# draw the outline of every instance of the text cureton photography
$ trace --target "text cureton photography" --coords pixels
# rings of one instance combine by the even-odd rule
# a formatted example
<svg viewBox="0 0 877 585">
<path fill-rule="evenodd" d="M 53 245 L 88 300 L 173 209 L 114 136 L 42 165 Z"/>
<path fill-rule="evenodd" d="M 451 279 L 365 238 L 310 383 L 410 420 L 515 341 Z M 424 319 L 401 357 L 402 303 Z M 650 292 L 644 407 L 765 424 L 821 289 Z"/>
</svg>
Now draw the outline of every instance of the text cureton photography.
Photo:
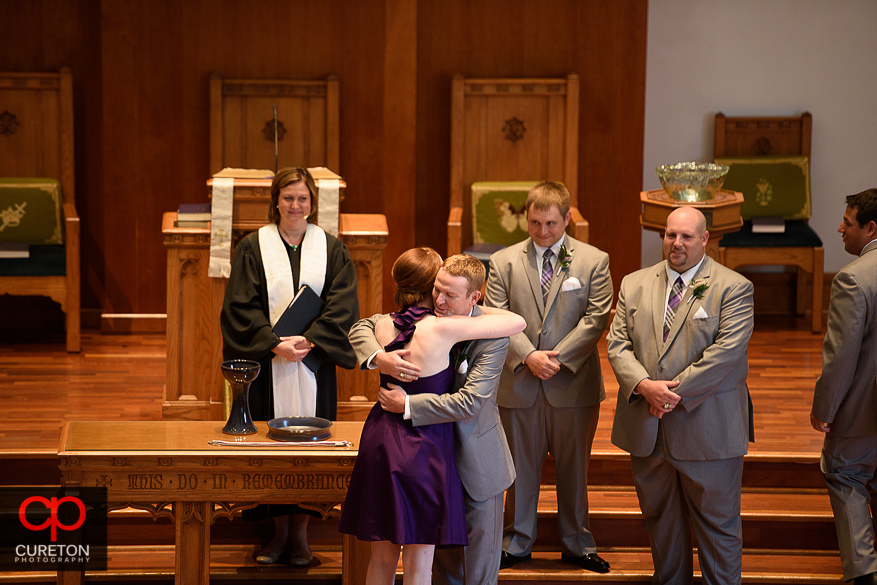
<svg viewBox="0 0 877 585">
<path fill-rule="evenodd" d="M 105 488 L 14 487 L 0 489 L 0 571 L 79 570 L 99 571 L 106 570 L 107 531 L 106 527 L 107 497 Z"/>
</svg>

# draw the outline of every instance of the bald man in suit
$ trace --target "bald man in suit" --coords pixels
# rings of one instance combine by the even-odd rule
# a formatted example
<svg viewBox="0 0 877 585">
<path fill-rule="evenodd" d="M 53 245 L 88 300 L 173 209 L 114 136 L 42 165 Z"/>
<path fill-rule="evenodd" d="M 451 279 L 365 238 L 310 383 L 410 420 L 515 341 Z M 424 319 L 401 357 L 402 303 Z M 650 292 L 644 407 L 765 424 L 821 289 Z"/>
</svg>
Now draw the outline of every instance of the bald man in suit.
<svg viewBox="0 0 877 585">
<path fill-rule="evenodd" d="M 562 551 L 561 560 L 587 570 L 605 574 L 611 566 L 596 553 L 596 543 L 589 529 L 587 490 L 587 469 L 601 405 L 605 395 L 597 344 L 608 323 L 613 295 L 608 254 L 564 234 L 570 220 L 570 194 L 564 185 L 544 180 L 531 190 L 526 201 L 529 239 L 491 255 L 485 305 L 511 310 L 527 319 L 525 331 L 511 337 L 506 363 L 500 379 L 497 400 L 517 473 L 517 479 L 508 491 L 506 501 L 502 569 L 530 559 L 535 535 L 542 464 L 551 452 L 557 473 L 558 529 Z"/>
<path fill-rule="evenodd" d="M 704 255 L 709 236 L 703 214 L 694 207 L 679 207 L 668 216 L 663 245 L 666 260 L 623 278 L 615 315 L 607 340 L 609 360 L 620 386 L 612 432 L 612 443 L 630 453 L 637 495 L 646 521 L 655 569 L 653 584 L 691 583 L 693 579 L 691 520 L 697 540 L 703 583 L 718 585 L 740 584 L 742 568 L 742 531 L 740 505 L 743 458 L 753 434 L 752 410 L 746 380 L 748 370 L 747 347 L 753 328 L 753 286 L 749 281 Z"/>
<path fill-rule="evenodd" d="M 838 535 L 844 579 L 859 585 L 877 585 L 877 557 L 873 514 L 877 489 L 877 188 L 846 197 L 847 207 L 838 230 L 843 236 L 845 251 L 859 257 L 839 271 L 832 283 L 827 332 L 823 348 L 823 371 L 816 383 L 810 419 L 813 428 L 826 434 L 821 459 L 821 466 L 828 489 Z"/>
</svg>

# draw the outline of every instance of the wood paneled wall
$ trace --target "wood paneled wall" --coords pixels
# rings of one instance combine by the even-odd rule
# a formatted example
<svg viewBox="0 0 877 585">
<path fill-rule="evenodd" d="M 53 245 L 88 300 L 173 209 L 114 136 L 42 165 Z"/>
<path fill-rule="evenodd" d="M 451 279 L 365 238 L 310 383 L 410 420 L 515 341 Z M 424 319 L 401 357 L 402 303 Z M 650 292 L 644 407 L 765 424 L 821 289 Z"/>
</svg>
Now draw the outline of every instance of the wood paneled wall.
<svg viewBox="0 0 877 585">
<path fill-rule="evenodd" d="M 416 244 L 445 250 L 445 223 L 449 207 L 450 81 L 455 72 L 468 77 L 561 77 L 572 71 L 581 76 L 579 206 L 591 225 L 591 242 L 610 253 L 615 282 L 640 266 L 639 192 L 641 188 L 647 12 L 646 0 L 235 0 L 0 0 L 0 18 L 7 23 L 0 38 L 0 71 L 55 71 L 65 64 L 73 69 L 76 125 L 77 204 L 82 221 L 83 306 L 109 313 L 165 313 L 165 255 L 160 236 L 161 214 L 184 202 L 208 201 L 204 183 L 209 174 L 208 79 L 213 71 L 227 77 L 316 79 L 338 74 L 341 91 L 341 163 L 339 171 L 349 183 L 342 211 L 349 213 L 385 213 L 390 227 L 386 273 L 398 253 Z M 385 277 L 385 306 L 391 307 L 392 286 Z"/>
</svg>

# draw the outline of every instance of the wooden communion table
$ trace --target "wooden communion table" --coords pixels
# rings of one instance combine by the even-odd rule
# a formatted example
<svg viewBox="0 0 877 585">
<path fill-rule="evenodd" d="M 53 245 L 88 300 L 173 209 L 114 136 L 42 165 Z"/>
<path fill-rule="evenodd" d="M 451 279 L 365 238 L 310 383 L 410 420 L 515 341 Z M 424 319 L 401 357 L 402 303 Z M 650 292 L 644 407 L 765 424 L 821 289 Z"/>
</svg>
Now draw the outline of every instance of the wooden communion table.
<svg viewBox="0 0 877 585">
<path fill-rule="evenodd" d="M 331 428 L 333 441 L 349 441 L 353 446 L 331 447 L 302 446 L 296 443 L 278 443 L 267 438 L 267 423 L 257 422 L 258 434 L 246 436 L 224 435 L 221 430 L 225 422 L 205 421 L 76 422 L 66 423 L 62 436 L 59 455 L 63 486 L 71 487 L 107 487 L 109 509 L 132 507 L 150 511 L 154 517 L 170 517 L 175 525 L 175 585 L 208 585 L 210 578 L 210 526 L 218 516 L 230 517 L 234 512 L 257 503 L 303 503 L 328 517 L 345 498 L 362 428 L 362 422 L 335 422 Z M 370 547 L 345 534 L 342 541 L 342 584 L 349 585 L 364 583 Z M 81 572 L 58 572 L 58 584 L 79 584 L 83 578 Z M 242 445 L 221 447 L 208 444 L 210 440 L 237 441 Z M 269 442 L 278 446 L 261 447 L 244 445 L 256 442 Z"/>
</svg>

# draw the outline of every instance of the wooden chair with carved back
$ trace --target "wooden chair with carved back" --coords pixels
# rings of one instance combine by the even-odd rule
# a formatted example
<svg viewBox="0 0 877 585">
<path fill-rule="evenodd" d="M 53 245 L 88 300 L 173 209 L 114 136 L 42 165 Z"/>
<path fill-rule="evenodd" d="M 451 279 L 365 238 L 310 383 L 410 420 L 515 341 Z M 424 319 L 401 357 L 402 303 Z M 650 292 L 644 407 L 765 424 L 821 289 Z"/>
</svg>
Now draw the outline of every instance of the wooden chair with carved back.
<svg viewBox="0 0 877 585">
<path fill-rule="evenodd" d="M 57 73 L 0 73 L 0 242 L 28 248 L 28 257 L 0 258 L 0 294 L 20 296 L 47 296 L 60 305 L 65 314 L 66 348 L 68 352 L 80 352 L 80 226 L 75 204 L 73 86 L 71 69 L 64 67 Z"/>
<path fill-rule="evenodd" d="M 570 191 L 572 218 L 568 228 L 570 235 L 584 242 L 588 241 L 588 223 L 578 210 L 578 142 L 579 80 L 577 75 L 571 74 L 565 78 L 503 79 L 467 79 L 457 74 L 452 81 L 451 128 L 451 170 L 450 211 L 447 224 L 448 256 L 470 249 L 480 238 L 475 229 L 479 192 L 482 187 L 491 199 L 484 207 L 491 217 L 481 216 L 483 221 L 501 222 L 508 231 L 518 233 L 518 242 L 527 236 L 522 194 L 537 181 L 547 179 L 564 183 Z M 517 191 L 518 205 L 504 201 L 494 206 L 491 191 Z"/>
<path fill-rule="evenodd" d="M 731 166 L 724 188 L 744 192 L 744 203 L 741 211 L 745 223 L 740 232 L 724 235 L 719 252 L 723 264 L 732 269 L 746 265 L 794 266 L 797 273 L 796 310 L 799 315 L 805 314 L 809 295 L 812 331 L 819 334 L 822 330 L 823 276 L 824 252 L 821 240 L 808 224 L 811 213 L 809 170 L 812 129 L 812 115 L 806 112 L 799 116 L 783 117 L 727 117 L 719 112 L 715 118 L 715 160 Z M 772 218 L 782 233 L 753 231 L 753 222 L 759 223 L 761 218 Z"/>
</svg>

